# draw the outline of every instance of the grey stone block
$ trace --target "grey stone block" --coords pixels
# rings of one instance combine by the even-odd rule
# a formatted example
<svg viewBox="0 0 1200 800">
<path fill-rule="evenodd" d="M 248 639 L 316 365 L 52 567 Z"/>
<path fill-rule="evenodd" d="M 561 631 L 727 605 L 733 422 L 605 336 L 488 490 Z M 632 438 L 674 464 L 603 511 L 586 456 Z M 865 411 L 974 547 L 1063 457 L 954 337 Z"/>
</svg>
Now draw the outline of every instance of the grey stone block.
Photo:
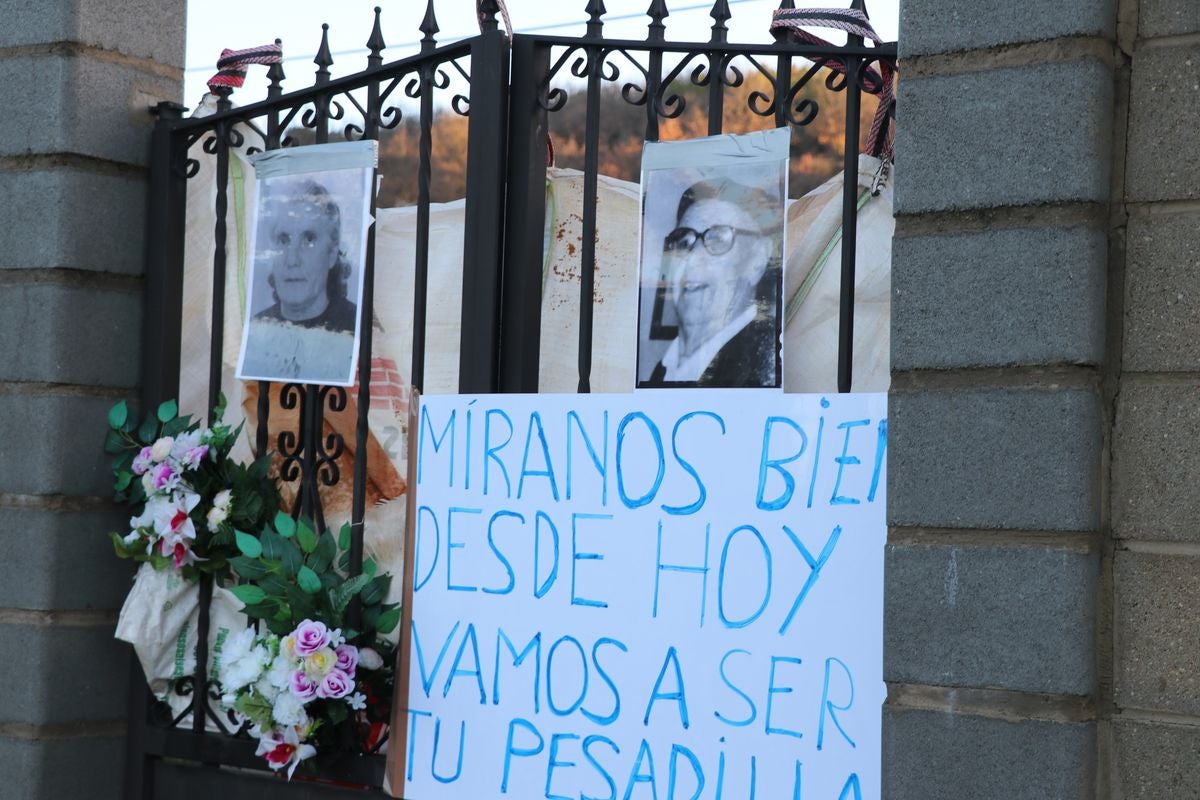
<svg viewBox="0 0 1200 800">
<path fill-rule="evenodd" d="M 1020 14 L 1013 13 L 1011 7 L 1001 3 L 965 4 L 951 0 L 907 0 L 900 4 L 899 46 L 901 59 L 920 55 L 964 51 L 1004 45 L 1046 40 L 1068 36 L 1112 36 L 1116 17 L 1115 0 L 1035 0 L 1022 4 Z"/>
<path fill-rule="evenodd" d="M 137 386 L 141 332 L 141 295 L 135 291 L 107 290 L 81 285 L 15 283 L 0 286 L 0 381 L 23 381 L 131 387 Z"/>
<path fill-rule="evenodd" d="M 0 508 L 0 551 L 8 556 L 0 561 L 0 607 L 47 610 L 56 609 L 119 609 L 129 589 L 134 566 L 115 558 L 107 532 L 112 531 L 125 532 L 130 515 L 127 511 L 101 512 L 55 512 L 32 509 Z"/>
<path fill-rule="evenodd" d="M 122 176 L 102 175 L 64 168 L 0 172 L 0 195 L 21 200 L 10 203 L 6 211 L 7 224 L 0 228 L 0 268 L 67 268 L 138 275 L 144 269 L 146 188 L 144 177 L 139 175 Z"/>
<path fill-rule="evenodd" d="M 132 56 L 147 58 L 162 64 L 182 68 L 185 40 L 186 5 L 184 0 L 133 0 L 116 4 L 98 0 L 60 0 L 51 4 L 27 0 L 5 3 L 5 24 L 0 31 L 0 48 L 67 42 L 77 42 Z"/>
<path fill-rule="evenodd" d="M 1090 800 L 1094 799 L 1095 765 L 1095 726 L 1090 723 L 1066 723 L 1039 721 L 1010 722 L 974 716 L 885 706 L 883 734 L 883 796 L 889 800 Z"/>
<path fill-rule="evenodd" d="M 1192 33 L 1200 31 L 1200 5 L 1192 0 L 1140 0 L 1139 9 L 1139 34 L 1144 37 L 1154 37 Z"/>
<path fill-rule="evenodd" d="M 1120 538 L 1200 542 L 1200 497 L 1196 491 L 1194 476 L 1200 473 L 1200 406 L 1196 401 L 1200 383 L 1154 383 L 1127 381 L 1119 394 L 1113 440 L 1112 495 L 1111 509 L 1114 530 Z"/>
<path fill-rule="evenodd" d="M 1114 725 L 1115 779 L 1120 797 L 1124 800 L 1200 800 L 1200 727 L 1125 721 L 1116 721 Z"/>
<path fill-rule="evenodd" d="M 1126 199 L 1143 202 L 1200 198 L 1200 164 L 1193 156 L 1196 131 L 1200 128 L 1200 43 L 1170 48 L 1139 48 L 1134 55 L 1131 88 L 1126 184 Z"/>
<path fill-rule="evenodd" d="M 1116 666 L 1114 687 L 1117 702 L 1120 707 L 1165 711 L 1194 715 L 1200 714 L 1200 603 L 1200 557 L 1176 556 L 1120 551 L 1116 554 L 1114 568 Z"/>
<path fill-rule="evenodd" d="M 1079 61 L 1000 69 L 937 77 L 906 77 L 899 86 L 896 153 L 897 157 L 896 210 L 899 214 L 1071 201 L 1107 201 L 1109 190 L 1109 159 L 1113 110 L 1112 69 L 1096 60 Z"/>
<path fill-rule="evenodd" d="M 0 721 L 40 725 L 79 721 L 104 721 L 124 719 L 128 713 L 126 696 L 129 683 L 131 648 L 113 638 L 114 626 L 91 627 L 37 626 L 0 624 L 0 635 L 3 639 L 7 675 L 21 676 L 21 680 L 0 682 Z"/>
<path fill-rule="evenodd" d="M 1098 525 L 1102 421 L 1101 405 L 1093 390 L 1075 389 L 1001 390 L 942 389 L 893 391 L 889 399 L 888 515 L 890 524 L 958 528 L 1091 531 Z"/>
<path fill-rule="evenodd" d="M 1104 353 L 1104 315 L 1107 244 L 1105 232 L 1079 225 L 1071 228 L 1040 228 L 897 237 L 893 242 L 891 358 L 894 370 L 983 366 L 1100 363 Z"/>
<path fill-rule="evenodd" d="M 1130 220 L 1127 230 L 1125 287 L 1124 368 L 1135 371 L 1200 371 L 1200 341 L 1194 332 L 1200 327 L 1200 216 L 1194 214 L 1168 215 L 1137 215 Z"/>
<path fill-rule="evenodd" d="M 1094 595 L 1099 563 L 1096 556 L 1048 549 L 950 545 L 888 545 L 886 562 L 884 676 L 887 681 L 944 686 L 999 688 L 1036 693 L 1086 695 L 1094 690 Z"/>
<path fill-rule="evenodd" d="M 121 797 L 124 764 L 125 738 L 109 736 L 45 740 L 0 739 L 0 797 L 13 800 L 45 800 L 74 798 L 96 800 Z"/>
<path fill-rule="evenodd" d="M 0 60 L 0 83 L 6 87 L 5 100 L 12 112 L 0 117 L 0 156 L 19 156 L 38 153 L 74 153 L 127 164 L 144 165 L 148 159 L 149 139 L 154 120 L 148 109 L 162 100 L 180 100 L 181 82 L 138 69 L 125 63 L 86 56 L 48 54 L 15 56 Z"/>
<path fill-rule="evenodd" d="M 105 0 L 78 0 L 77 24 L 72 38 L 77 41 L 133 56 L 150 59 L 160 64 L 183 69 L 184 63 L 187 13 L 186 0 L 125 0 L 117 5 Z M 220 53 L 213 53 L 210 58 L 214 64 Z"/>
<path fill-rule="evenodd" d="M 108 409 L 115 403 L 113 398 L 46 394 L 29 395 L 0 393 L 0 485 L 6 493 L 110 497 L 112 493 L 111 457 L 102 450 Z"/>
</svg>

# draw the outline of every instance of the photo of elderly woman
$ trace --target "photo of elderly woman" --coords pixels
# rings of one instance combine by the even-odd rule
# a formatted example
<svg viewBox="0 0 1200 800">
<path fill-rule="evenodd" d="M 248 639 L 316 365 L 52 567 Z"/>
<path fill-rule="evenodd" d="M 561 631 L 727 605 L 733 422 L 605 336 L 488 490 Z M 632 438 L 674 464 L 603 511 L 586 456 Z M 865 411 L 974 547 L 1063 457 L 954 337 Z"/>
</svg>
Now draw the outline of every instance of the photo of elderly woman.
<svg viewBox="0 0 1200 800">
<path fill-rule="evenodd" d="M 637 387 L 779 388 L 782 384 L 780 319 L 787 143 L 786 129 L 736 136 L 723 136 L 679 142 L 647 143 L 643 158 L 642 234 Z"/>
<path fill-rule="evenodd" d="M 362 276 L 362 264 L 369 213 L 371 169 L 367 167 L 277 174 L 270 163 L 260 170 L 252 250 L 253 256 L 247 317 L 238 378 L 341 385 L 353 384 L 359 320 L 358 301 Z M 286 167 L 311 166 L 314 160 L 293 160 Z"/>
</svg>

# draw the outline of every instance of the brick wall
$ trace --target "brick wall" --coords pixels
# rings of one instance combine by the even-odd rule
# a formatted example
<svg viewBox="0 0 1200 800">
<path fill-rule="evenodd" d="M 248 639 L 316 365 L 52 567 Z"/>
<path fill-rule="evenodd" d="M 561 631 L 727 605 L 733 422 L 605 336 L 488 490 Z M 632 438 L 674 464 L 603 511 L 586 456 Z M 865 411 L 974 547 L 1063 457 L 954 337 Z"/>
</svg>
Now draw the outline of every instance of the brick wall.
<svg viewBox="0 0 1200 800">
<path fill-rule="evenodd" d="M 1124 288 L 1123 343 L 1112 440 L 1113 636 L 1112 794 L 1125 800 L 1145 798 L 1200 798 L 1200 160 L 1200 5 L 1193 0 L 1140 0 L 1137 16 L 1129 15 L 1121 46 L 1128 56 L 1128 140 L 1122 196 Z"/>
<path fill-rule="evenodd" d="M 936 0 L 903 0 L 896 238 L 893 259 L 893 370 L 886 628 L 885 796 L 897 800 L 1049 798 L 1200 798 L 1200 255 L 1200 5 L 1193 0 L 1074 0 L 982 5 Z"/>
<path fill-rule="evenodd" d="M 185 3 L 180 0 L 64 0 L 41 3 L 0 0 L 0 193 L 5 199 L 0 238 L 0 554 L 0 730 L 0 799 L 120 797 L 129 677 L 128 647 L 112 640 L 114 622 L 132 571 L 113 557 L 104 534 L 128 521 L 110 501 L 111 487 L 100 443 L 107 407 L 138 394 L 146 162 L 151 104 L 181 94 Z"/>
<path fill-rule="evenodd" d="M 1106 440 L 1110 414 L 1110 213 L 1121 58 L 1116 46 L 1117 11 L 1112 0 L 1038 0 L 1023 4 L 903 0 L 894 253 L 889 525 L 886 586 L 884 795 L 892 800 L 1096 798 L 1103 790 L 1105 659 Z"/>
</svg>

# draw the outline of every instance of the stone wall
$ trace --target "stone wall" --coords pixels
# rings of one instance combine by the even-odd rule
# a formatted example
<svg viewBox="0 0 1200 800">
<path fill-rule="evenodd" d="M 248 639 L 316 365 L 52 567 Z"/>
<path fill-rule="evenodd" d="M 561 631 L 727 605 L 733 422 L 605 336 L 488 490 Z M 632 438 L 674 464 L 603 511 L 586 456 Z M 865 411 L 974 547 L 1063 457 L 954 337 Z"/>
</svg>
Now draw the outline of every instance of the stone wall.
<svg viewBox="0 0 1200 800">
<path fill-rule="evenodd" d="M 0 0 L 0 192 L 6 200 L 0 235 L 0 554 L 0 675 L 0 798 L 119 798 L 123 772 L 130 663 L 127 646 L 112 640 L 113 626 L 132 571 L 113 557 L 104 533 L 128 522 L 111 500 L 111 479 L 100 446 L 106 409 L 119 399 L 137 399 L 139 381 L 146 162 L 153 103 L 180 97 L 186 4 L 180 0 L 57 0 L 40 3 Z"/>
<path fill-rule="evenodd" d="M 1121 798 L 1200 798 L 1200 160 L 1200 5 L 1193 0 L 1141 0 L 1135 30 L 1132 14 L 1123 48 L 1129 55 L 1128 143 L 1123 188 L 1124 331 L 1112 442 L 1113 636 L 1112 795 Z"/>
<path fill-rule="evenodd" d="M 1200 150 L 1200 5 L 1193 0 L 1060 0 L 983 6 L 939 0 L 903 0 L 893 298 L 891 443 L 885 665 L 885 796 L 894 800 L 954 798 L 1200 798 L 1200 463 Z"/>
</svg>

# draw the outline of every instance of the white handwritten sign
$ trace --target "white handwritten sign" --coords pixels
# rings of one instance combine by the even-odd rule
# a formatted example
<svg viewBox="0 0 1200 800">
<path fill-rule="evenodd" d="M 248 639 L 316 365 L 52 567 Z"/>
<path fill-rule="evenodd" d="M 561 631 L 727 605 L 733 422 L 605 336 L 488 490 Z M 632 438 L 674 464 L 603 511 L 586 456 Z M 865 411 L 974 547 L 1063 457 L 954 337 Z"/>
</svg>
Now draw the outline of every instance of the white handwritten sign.
<svg viewBox="0 0 1200 800">
<path fill-rule="evenodd" d="M 597 800 L 862 800 L 879 797 L 880 747 L 886 417 L 885 395 L 814 395 L 684 390 L 630 395 L 448 396 L 422 398 L 417 459 L 413 615 L 407 709 L 400 710 L 406 798 Z"/>
</svg>

